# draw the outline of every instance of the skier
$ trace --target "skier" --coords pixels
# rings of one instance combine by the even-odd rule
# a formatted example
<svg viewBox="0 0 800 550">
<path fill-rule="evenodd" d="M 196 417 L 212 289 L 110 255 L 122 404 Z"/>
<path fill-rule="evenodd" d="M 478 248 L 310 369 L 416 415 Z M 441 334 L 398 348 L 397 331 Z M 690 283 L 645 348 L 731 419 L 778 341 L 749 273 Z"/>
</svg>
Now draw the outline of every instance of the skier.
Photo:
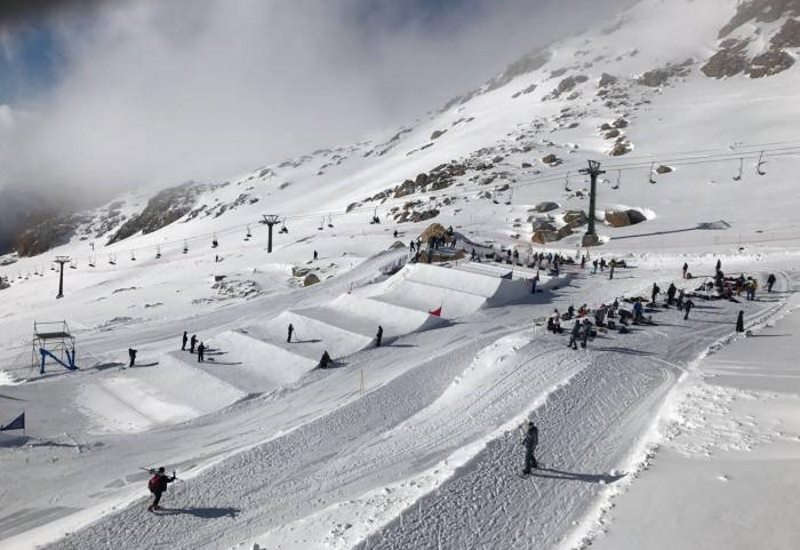
<svg viewBox="0 0 800 550">
<path fill-rule="evenodd" d="M 633 323 L 636 324 L 640 323 L 643 319 L 643 307 L 640 299 L 637 299 L 633 306 Z"/>
<path fill-rule="evenodd" d="M 605 258 L 601 258 L 599 265 L 601 271 L 602 273 L 607 266 L 607 264 Z"/>
<path fill-rule="evenodd" d="M 378 329 L 376 336 L 376 347 L 381 347 L 382 340 L 383 334 L 383 329 L 381 325 L 380 326 L 379 324 Z"/>
<path fill-rule="evenodd" d="M 659 294 L 661 289 L 660 288 L 655 282 L 652 289 L 651 296 L 652 297 L 651 302 L 655 304 L 657 295 Z"/>
<path fill-rule="evenodd" d="M 150 491 L 154 496 L 154 500 L 148 507 L 148 511 L 152 512 L 161 509 L 159 503 L 163 492 L 167 490 L 168 484 L 176 480 L 175 471 L 171 477 L 170 477 L 165 474 L 165 469 L 162 465 L 157 471 L 150 470 L 154 474 L 147 484 Z"/>
<path fill-rule="evenodd" d="M 593 268 L 593 274 L 596 274 L 599 263 L 597 259 L 596 259 L 592 262 Z"/>
<path fill-rule="evenodd" d="M 574 351 L 578 349 L 577 342 L 580 335 L 582 326 L 580 321 L 576 320 L 573 326 L 571 331 L 570 340 L 567 347 L 571 347 Z"/>
<path fill-rule="evenodd" d="M 182 346 L 181 350 L 184 351 L 185 351 L 188 340 L 188 334 L 185 330 L 182 336 Z"/>
<path fill-rule="evenodd" d="M 537 271 L 532 280 L 532 288 L 531 293 L 535 295 L 536 291 L 537 285 L 540 279 L 539 280 L 539 275 L 538 271 Z"/>
<path fill-rule="evenodd" d="M 615 266 L 616 268 L 616 264 L 613 260 L 610 265 L 609 276 L 609 280 L 612 280 L 614 276 Z"/>
<path fill-rule="evenodd" d="M 294 328 L 292 324 L 290 323 L 288 326 L 288 332 L 287 339 L 287 343 L 290 343 L 294 332 Z"/>
<path fill-rule="evenodd" d="M 331 358 L 327 351 L 328 350 L 325 350 L 320 360 L 318 367 L 322 369 L 323 369 L 327 368 L 330 364 L 331 362 Z"/>
<path fill-rule="evenodd" d="M 317 250 L 314 250 L 313 253 L 313 261 L 316 261 L 318 258 L 318 254 Z"/>
<path fill-rule="evenodd" d="M 203 362 L 204 360 L 204 353 L 206 349 L 202 341 L 198 346 L 197 350 L 198 362 Z"/>
<path fill-rule="evenodd" d="M 736 326 L 736 332 L 739 333 L 743 333 L 745 329 L 744 328 L 744 311 L 740 310 L 737 317 Z"/>
<path fill-rule="evenodd" d="M 684 303 L 685 293 L 684 289 L 680 289 L 678 296 L 676 305 L 679 311 L 683 309 Z"/>
<path fill-rule="evenodd" d="M 689 314 L 691 310 L 694 306 L 694 302 L 690 299 L 684 303 L 684 309 L 685 313 L 684 320 L 688 320 Z"/>
<path fill-rule="evenodd" d="M 767 287 L 768 293 L 771 293 L 774 285 L 776 281 L 776 279 L 775 275 L 771 273 L 768 277 L 767 282 Z"/>
<path fill-rule="evenodd" d="M 197 336 L 193 334 L 190 340 L 190 353 L 194 353 L 196 344 L 197 342 Z"/>
<path fill-rule="evenodd" d="M 539 468 L 535 456 L 535 451 L 538 444 L 538 429 L 531 420 L 529 421 L 527 427 L 527 432 L 524 439 L 525 451 L 525 466 L 523 472 L 524 475 L 529 475 L 532 469 Z"/>
<path fill-rule="evenodd" d="M 410 241 L 410 245 L 409 248 L 410 252 L 414 252 L 416 247 L 415 242 L 413 239 Z"/>
<path fill-rule="evenodd" d="M 685 262 L 683 265 L 682 270 L 682 278 L 685 279 L 687 278 L 688 267 L 688 263 Z"/>
<path fill-rule="evenodd" d="M 129 358 L 129 368 L 134 366 L 136 358 L 137 350 L 132 348 L 128 348 Z"/>
</svg>

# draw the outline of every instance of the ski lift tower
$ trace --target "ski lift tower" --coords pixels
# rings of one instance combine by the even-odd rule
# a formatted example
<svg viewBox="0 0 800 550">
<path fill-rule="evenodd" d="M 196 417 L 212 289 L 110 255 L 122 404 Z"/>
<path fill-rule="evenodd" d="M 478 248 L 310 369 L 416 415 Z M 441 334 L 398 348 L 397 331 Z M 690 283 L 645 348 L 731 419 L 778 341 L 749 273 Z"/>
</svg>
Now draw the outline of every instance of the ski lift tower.
<svg viewBox="0 0 800 550">
<path fill-rule="evenodd" d="M 588 226 L 587 231 L 582 240 L 582 245 L 585 247 L 597 246 L 600 242 L 595 230 L 595 216 L 597 185 L 597 179 L 599 175 L 605 174 L 605 171 L 600 169 L 601 163 L 597 161 L 590 160 L 588 169 L 579 170 L 581 174 L 589 175 L 591 184 L 590 193 L 590 200 L 588 216 Z"/>
<path fill-rule="evenodd" d="M 48 357 L 68 370 L 77 370 L 76 363 L 75 339 L 71 334 L 65 320 L 55 322 L 34 322 L 34 331 L 32 343 L 32 367 L 38 364 L 40 368 L 40 374 L 45 374 L 45 364 Z"/>
<path fill-rule="evenodd" d="M 60 264 L 59 290 L 56 298 L 58 299 L 63 298 L 63 288 L 64 268 L 64 264 L 70 262 L 72 259 L 68 256 L 56 256 L 55 262 Z"/>
<path fill-rule="evenodd" d="M 272 252 L 273 230 L 273 226 L 279 222 L 280 218 L 279 216 L 273 214 L 271 215 L 263 214 L 264 222 L 268 227 L 268 245 L 267 252 L 270 253 Z"/>
</svg>

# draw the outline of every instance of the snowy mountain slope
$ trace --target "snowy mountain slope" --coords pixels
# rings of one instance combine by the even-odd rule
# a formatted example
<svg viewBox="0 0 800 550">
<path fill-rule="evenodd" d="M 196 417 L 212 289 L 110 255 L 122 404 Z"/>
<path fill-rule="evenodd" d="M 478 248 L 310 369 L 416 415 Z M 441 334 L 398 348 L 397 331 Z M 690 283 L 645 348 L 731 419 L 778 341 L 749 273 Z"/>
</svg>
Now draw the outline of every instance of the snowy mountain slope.
<svg viewBox="0 0 800 550">
<path fill-rule="evenodd" d="M 613 482 L 643 459 L 639 452 L 676 381 L 710 345 L 731 335 L 736 309 L 745 308 L 749 321 L 777 313 L 782 301 L 700 306 L 689 321 L 668 310 L 655 315 L 659 326 L 640 328 L 630 335 L 603 334 L 584 354 L 565 349 L 565 341 L 529 325 L 558 309 L 646 294 L 653 282 L 695 288 L 679 276 L 684 260 L 698 277 L 710 276 L 719 257 L 726 273 L 752 272 L 763 285 L 769 271 L 781 272 L 779 290 L 793 289 L 800 229 L 794 220 L 793 174 L 799 152 L 796 66 L 761 79 L 742 72 L 719 80 L 702 72 L 730 35 L 719 33 L 733 20 L 730 36 L 746 41 L 749 64 L 797 14 L 789 9 L 766 18 L 728 0 L 644 1 L 607 25 L 551 45 L 541 59 L 523 63 L 471 95 L 395 133 L 269 165 L 227 181 L 194 186 L 188 213 L 158 229 L 107 243 L 125 223 L 143 213 L 156 190 L 137 191 L 99 209 L 68 245 L 0 267 L 12 286 L 0 291 L 0 365 L 9 383 L 0 394 L 0 423 L 26 409 L 28 440 L 0 434 L 3 496 L 0 531 L 4 546 L 23 548 L 52 541 L 55 547 L 224 547 L 255 542 L 281 548 L 388 546 L 457 548 L 483 544 L 512 548 L 551 547 L 580 540 L 607 494 L 591 482 Z M 517 249 L 524 262 L 533 251 L 560 250 L 573 256 L 586 225 L 547 246 L 532 243 L 534 221 L 563 230 L 569 210 L 588 210 L 581 170 L 591 158 L 607 169 L 596 206 L 601 222 L 609 209 L 637 208 L 648 220 L 625 228 L 597 225 L 607 243 L 589 253 L 623 257 L 630 264 L 612 279 L 573 267 L 550 281 L 543 271 L 539 295 L 528 294 L 529 268 L 515 269 L 510 282 L 500 278 L 509 268 L 455 261 L 446 266 L 406 265 L 408 250 L 389 248 L 416 238 L 432 221 L 455 228 L 465 249 Z M 67 373 L 54 364 L 41 379 L 30 365 L 33 321 L 66 319 L 78 339 L 79 372 Z M 548 476 L 522 481 L 515 473 L 521 454 L 516 428 L 530 414 L 542 424 L 544 463 L 557 471 Z M 143 468 L 162 463 L 187 475 L 165 498 L 174 513 L 156 519 L 143 512 Z M 65 270 L 65 299 L 54 300 L 58 275 L 47 268 L 54 254 L 69 254 L 77 264 Z M 206 364 L 178 348 L 183 329 L 211 347 Z M 280 215 L 270 256 L 262 214 Z M 329 350 L 341 368 L 311 371 L 323 350 Z M 123 370 L 129 345 L 139 349 L 139 367 Z M 371 347 L 379 323 L 386 329 L 386 348 Z M 295 325 L 298 342 L 285 343 L 287 323 Z M 699 229 L 698 223 L 720 221 L 729 229 Z M 535 211 L 543 200 L 558 203 L 549 213 Z M 780 49 L 793 57 L 798 51 L 787 38 Z M 322 283 L 303 288 L 308 272 Z M 441 305 L 442 320 L 427 314 Z"/>
</svg>

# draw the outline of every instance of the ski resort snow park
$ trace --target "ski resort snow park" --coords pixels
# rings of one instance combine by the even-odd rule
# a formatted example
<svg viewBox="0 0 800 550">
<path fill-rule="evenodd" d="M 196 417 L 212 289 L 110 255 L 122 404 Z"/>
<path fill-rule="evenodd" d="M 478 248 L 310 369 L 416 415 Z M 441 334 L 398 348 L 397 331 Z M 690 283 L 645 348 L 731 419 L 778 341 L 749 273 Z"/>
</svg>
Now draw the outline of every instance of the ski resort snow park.
<svg viewBox="0 0 800 550">
<path fill-rule="evenodd" d="M 791 550 L 800 548 L 800 221 L 800 0 L 343 0 L 7 1 L 0 12 L 0 549 L 456 550 Z"/>
</svg>

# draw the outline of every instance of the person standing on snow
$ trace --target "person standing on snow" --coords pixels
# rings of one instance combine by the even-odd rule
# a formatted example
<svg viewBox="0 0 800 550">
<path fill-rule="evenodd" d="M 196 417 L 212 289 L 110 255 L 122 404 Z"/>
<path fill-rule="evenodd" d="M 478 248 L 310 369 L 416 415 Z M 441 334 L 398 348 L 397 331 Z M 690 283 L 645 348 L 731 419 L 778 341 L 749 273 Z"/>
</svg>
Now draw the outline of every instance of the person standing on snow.
<svg viewBox="0 0 800 550">
<path fill-rule="evenodd" d="M 578 348 L 577 344 L 581 331 L 582 324 L 581 324 L 580 320 L 576 320 L 571 330 L 570 338 L 569 342 L 567 346 L 572 348 L 573 350 L 577 350 Z"/>
<path fill-rule="evenodd" d="M 592 329 L 592 324 L 587 317 L 583 322 L 583 329 L 581 347 L 585 348 L 587 347 L 588 339 L 591 333 Z"/>
<path fill-rule="evenodd" d="M 774 285 L 776 281 L 776 279 L 775 275 L 771 273 L 768 277 L 767 282 L 767 287 L 768 293 L 771 293 Z"/>
<path fill-rule="evenodd" d="M 188 340 L 188 334 L 185 330 L 182 336 L 182 346 L 181 350 L 184 351 L 185 351 Z"/>
<path fill-rule="evenodd" d="M 197 350 L 198 362 L 203 362 L 204 360 L 204 354 L 206 350 L 206 348 L 203 343 L 202 341 L 198 346 Z"/>
<path fill-rule="evenodd" d="M 684 320 L 688 320 L 689 314 L 694 305 L 693 301 L 690 299 L 684 303 L 684 309 L 685 313 Z"/>
<path fill-rule="evenodd" d="M 190 342 L 190 353 L 194 353 L 196 344 L 197 342 L 197 337 L 196 335 L 192 335 Z"/>
<path fill-rule="evenodd" d="M 527 431 L 524 439 L 525 451 L 525 464 L 523 472 L 524 475 L 529 475 L 532 469 L 538 468 L 538 464 L 535 457 L 535 451 L 538 444 L 538 429 L 531 420 L 527 425 Z"/>
<path fill-rule="evenodd" d="M 667 305 L 672 305 L 675 299 L 675 295 L 677 291 L 677 289 L 673 283 L 670 283 L 670 286 L 668 287 L 667 294 Z"/>
<path fill-rule="evenodd" d="M 592 262 L 593 268 L 593 274 L 596 274 L 599 263 L 597 259 L 596 259 Z"/>
<path fill-rule="evenodd" d="M 290 323 L 288 326 L 288 332 L 287 339 L 287 343 L 290 343 L 294 332 L 294 328 L 292 324 Z"/>
<path fill-rule="evenodd" d="M 616 268 L 616 264 L 612 259 L 612 261 L 610 264 L 609 276 L 609 280 L 612 280 L 614 276 L 615 266 Z"/>
<path fill-rule="evenodd" d="M 718 259 L 717 263 L 716 261 L 715 272 L 717 273 L 721 272 L 721 259 Z"/>
<path fill-rule="evenodd" d="M 655 282 L 653 286 L 651 294 L 651 302 L 655 304 L 657 295 L 659 294 L 661 289 L 660 288 Z"/>
<path fill-rule="evenodd" d="M 676 305 L 679 311 L 683 310 L 684 303 L 685 293 L 684 289 L 680 289 L 677 300 Z"/>
<path fill-rule="evenodd" d="M 737 317 L 736 326 L 736 332 L 739 333 L 743 333 L 745 329 L 744 328 L 744 311 L 740 310 Z"/>
<path fill-rule="evenodd" d="M 129 357 L 129 368 L 133 367 L 135 363 L 137 351 L 138 350 L 131 348 L 128 349 Z"/>
<path fill-rule="evenodd" d="M 537 271 L 532 280 L 532 288 L 531 293 L 535 295 L 536 291 L 537 285 L 539 281 L 539 275 L 538 271 Z"/>
<path fill-rule="evenodd" d="M 378 329 L 376 336 L 376 347 L 381 347 L 382 340 L 383 334 L 383 327 L 379 324 Z"/>
<path fill-rule="evenodd" d="M 159 505 L 162 494 L 167 490 L 168 484 L 173 482 L 177 479 L 174 471 L 172 476 L 170 477 L 165 474 L 165 469 L 162 465 L 156 472 L 150 471 L 154 474 L 148 482 L 148 487 L 150 491 L 154 496 L 154 500 L 148 507 L 148 511 L 152 512 L 161 509 Z"/>
<path fill-rule="evenodd" d="M 686 279 L 687 274 L 688 270 L 688 263 L 685 262 L 683 265 L 682 270 L 682 278 L 685 279 Z"/>
</svg>

